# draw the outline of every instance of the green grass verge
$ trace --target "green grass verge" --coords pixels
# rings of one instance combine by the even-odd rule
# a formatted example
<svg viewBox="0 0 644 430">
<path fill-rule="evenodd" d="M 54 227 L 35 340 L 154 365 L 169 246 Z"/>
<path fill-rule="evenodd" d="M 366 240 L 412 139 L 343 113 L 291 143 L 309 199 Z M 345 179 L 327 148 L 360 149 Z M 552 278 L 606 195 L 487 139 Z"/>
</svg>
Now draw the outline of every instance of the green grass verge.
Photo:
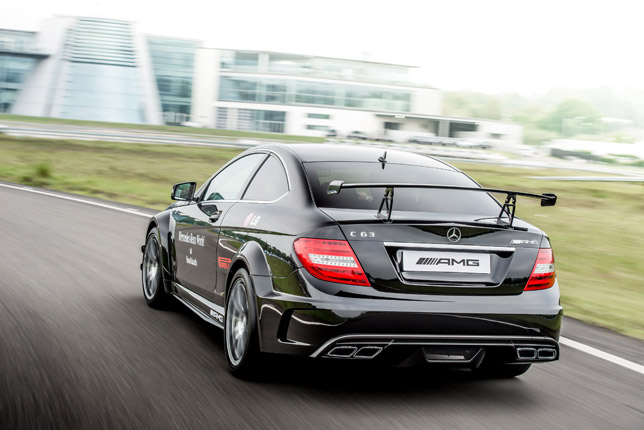
<svg viewBox="0 0 644 430">
<path fill-rule="evenodd" d="M 555 254 L 557 275 L 560 287 L 565 314 L 593 324 L 605 327 L 639 339 L 644 339 L 644 216 L 644 185 L 635 183 L 565 182 L 533 180 L 528 176 L 588 175 L 584 172 L 573 173 L 542 169 L 538 170 L 463 163 L 457 163 L 459 168 L 466 172 L 484 186 L 535 192 L 554 192 L 559 196 L 556 207 L 541 207 L 537 201 L 519 198 L 517 209 L 518 216 L 546 231 L 551 239 Z"/>
<path fill-rule="evenodd" d="M 528 179 L 529 176 L 562 176 L 562 171 L 513 168 L 469 163 L 457 163 L 459 167 L 485 186 L 537 192 L 556 192 L 560 198 L 557 206 L 541 208 L 536 200 L 520 199 L 517 211 L 518 216 L 540 227 L 550 235 L 555 251 L 558 277 L 566 314 L 644 340 L 644 270 L 642 249 L 644 233 L 644 188 L 643 184 L 539 181 Z M 200 184 L 223 164 L 241 151 L 233 149 L 65 140 L 21 138 L 0 135 L 0 179 L 160 209 L 168 206 L 171 184 L 193 179 Z"/>
<path fill-rule="evenodd" d="M 325 139 L 321 137 L 302 136 L 277 133 L 269 133 L 203 128 L 192 128 L 176 126 L 154 125 L 122 123 L 104 122 L 41 117 L 22 116 L 16 115 L 0 114 L 0 120 L 11 121 L 47 124 L 64 124 L 91 127 L 97 127 L 149 131 L 159 131 L 169 133 L 177 133 L 187 135 L 201 135 L 211 137 L 224 137 L 238 139 L 252 139 L 271 140 L 291 142 L 301 142 L 322 143 Z"/>
<path fill-rule="evenodd" d="M 41 187 L 97 197 L 159 209 L 167 207 L 172 184 L 192 180 L 202 183 L 222 165 L 241 151 L 237 149 L 176 146 L 170 145 L 136 144 L 110 142 L 20 138 L 0 135 L 0 179 Z"/>
</svg>

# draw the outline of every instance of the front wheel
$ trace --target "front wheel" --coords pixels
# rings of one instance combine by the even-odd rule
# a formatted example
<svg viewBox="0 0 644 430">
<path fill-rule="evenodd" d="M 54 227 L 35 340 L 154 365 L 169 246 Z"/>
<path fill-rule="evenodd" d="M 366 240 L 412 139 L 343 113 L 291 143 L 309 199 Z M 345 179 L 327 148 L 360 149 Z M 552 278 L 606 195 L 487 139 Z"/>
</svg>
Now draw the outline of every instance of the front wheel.
<svg viewBox="0 0 644 430">
<path fill-rule="evenodd" d="M 168 301 L 169 295 L 164 291 L 163 282 L 161 252 L 161 247 L 157 238 L 158 230 L 154 228 L 149 232 L 144 249 L 143 259 L 141 268 L 142 272 L 142 284 L 144 296 L 147 303 L 150 307 L 157 308 L 163 307 Z"/>
<path fill-rule="evenodd" d="M 260 356 L 257 331 L 257 316 L 254 293 L 251 279 L 246 269 L 239 269 L 234 276 L 227 296 L 225 316 L 224 335 L 224 341 L 227 361 L 232 373 L 236 376 L 242 378 L 251 376 L 257 369 Z"/>
</svg>

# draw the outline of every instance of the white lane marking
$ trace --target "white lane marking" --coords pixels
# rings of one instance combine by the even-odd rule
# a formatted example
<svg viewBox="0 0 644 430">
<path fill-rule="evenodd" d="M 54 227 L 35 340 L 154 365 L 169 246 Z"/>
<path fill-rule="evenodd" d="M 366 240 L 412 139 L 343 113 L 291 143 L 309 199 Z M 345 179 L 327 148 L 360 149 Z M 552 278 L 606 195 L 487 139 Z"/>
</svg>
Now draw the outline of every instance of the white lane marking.
<svg viewBox="0 0 644 430">
<path fill-rule="evenodd" d="M 638 364 L 614 355 L 564 337 L 560 337 L 560 343 L 578 350 L 621 366 L 644 375 L 644 366 Z M 149 219 L 150 215 L 138 212 L 136 209 L 129 209 L 71 197 L 24 187 L 15 186 L 4 184 L 0 184 L 0 186 L 49 196 L 77 202 L 96 206 L 145 217 Z"/>
<path fill-rule="evenodd" d="M 578 350 L 621 366 L 642 374 L 644 374 L 644 366 L 630 361 L 614 355 L 595 348 L 578 342 L 564 337 L 560 337 L 560 343 Z"/>
<path fill-rule="evenodd" d="M 111 205 L 100 203 L 78 198 L 71 197 L 39 190 L 25 187 L 22 187 L 5 184 L 0 184 L 2 187 L 24 191 L 58 198 L 77 202 L 100 207 L 114 210 L 127 213 L 144 217 L 149 218 L 152 216 L 150 215 L 139 212 L 137 209 L 123 208 Z"/>
</svg>

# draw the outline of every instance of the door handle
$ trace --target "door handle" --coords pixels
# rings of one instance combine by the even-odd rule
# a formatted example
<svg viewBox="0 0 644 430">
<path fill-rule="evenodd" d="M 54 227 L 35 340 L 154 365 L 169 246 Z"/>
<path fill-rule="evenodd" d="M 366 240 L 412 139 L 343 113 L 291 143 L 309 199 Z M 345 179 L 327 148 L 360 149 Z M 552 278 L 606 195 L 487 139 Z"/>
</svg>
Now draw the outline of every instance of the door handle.
<svg viewBox="0 0 644 430">
<path fill-rule="evenodd" d="M 211 214 L 209 218 L 210 222 L 216 222 L 220 217 L 222 213 L 222 211 L 221 210 L 217 210 Z"/>
</svg>

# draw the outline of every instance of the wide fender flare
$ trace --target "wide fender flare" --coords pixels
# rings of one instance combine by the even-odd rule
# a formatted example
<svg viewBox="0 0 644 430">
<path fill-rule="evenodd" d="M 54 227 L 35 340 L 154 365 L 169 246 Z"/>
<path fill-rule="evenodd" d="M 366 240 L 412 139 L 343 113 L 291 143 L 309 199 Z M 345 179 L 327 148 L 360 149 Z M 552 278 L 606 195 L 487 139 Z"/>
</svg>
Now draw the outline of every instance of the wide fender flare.
<svg viewBox="0 0 644 430">
<path fill-rule="evenodd" d="M 152 228 L 157 227 L 159 235 L 158 239 L 162 249 L 162 258 L 163 270 L 164 288 L 167 292 L 171 292 L 171 282 L 174 278 L 174 273 L 172 259 L 174 248 L 171 237 L 173 229 L 170 223 L 174 221 L 168 212 L 164 212 L 153 216 L 150 220 L 146 231 L 146 235 Z"/>
<path fill-rule="evenodd" d="M 228 274 L 227 285 L 229 285 L 232 278 L 236 272 L 236 268 L 240 266 L 242 262 L 246 267 L 254 281 L 255 291 L 257 295 L 263 295 L 271 291 L 264 291 L 267 287 L 271 290 L 273 289 L 267 286 L 272 283 L 257 282 L 259 277 L 270 281 L 272 274 L 265 254 L 260 244 L 251 240 L 242 245 L 235 256 L 232 260 L 231 265 L 231 269 Z"/>
</svg>

